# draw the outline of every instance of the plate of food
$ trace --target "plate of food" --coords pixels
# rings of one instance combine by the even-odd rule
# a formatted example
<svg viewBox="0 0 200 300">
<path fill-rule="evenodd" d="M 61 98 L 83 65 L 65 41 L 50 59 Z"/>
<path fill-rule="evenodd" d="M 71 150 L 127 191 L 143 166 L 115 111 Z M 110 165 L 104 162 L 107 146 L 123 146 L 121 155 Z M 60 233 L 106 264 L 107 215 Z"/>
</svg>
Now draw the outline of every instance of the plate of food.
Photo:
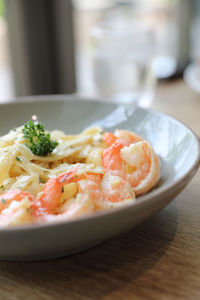
<svg viewBox="0 0 200 300">
<path fill-rule="evenodd" d="M 0 228 L 0 259 L 15 260 L 27 260 L 46 259 L 68 255 L 90 248 L 138 225 L 172 201 L 189 182 L 198 168 L 200 159 L 199 141 L 195 134 L 183 124 L 172 118 L 160 112 L 128 105 L 117 104 L 100 100 L 89 100 L 73 96 L 40 96 L 23 99 L 19 99 L 15 102 L 1 105 L 0 110 Z"/>
</svg>

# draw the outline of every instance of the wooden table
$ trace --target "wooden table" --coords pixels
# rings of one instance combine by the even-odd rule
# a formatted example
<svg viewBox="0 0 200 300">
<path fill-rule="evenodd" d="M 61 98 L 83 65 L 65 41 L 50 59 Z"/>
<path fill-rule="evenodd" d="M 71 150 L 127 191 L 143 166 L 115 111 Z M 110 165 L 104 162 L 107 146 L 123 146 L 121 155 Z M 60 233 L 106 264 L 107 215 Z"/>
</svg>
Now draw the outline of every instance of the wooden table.
<svg viewBox="0 0 200 300">
<path fill-rule="evenodd" d="M 18 299 L 22 300 L 45 299 L 85 299 L 89 300 L 102 299 L 106 300 L 159 299 L 200 299 L 200 184 L 199 171 L 185 190 L 169 206 L 142 225 L 122 235 L 95 248 L 79 254 L 64 258 L 49 261 L 25 263 L 13 262 L 0 262 L 0 299 Z M 153 108 L 157 109 L 170 114 L 187 124 L 199 134 L 200 128 L 200 96 L 191 91 L 181 80 L 170 83 L 163 83 L 159 85 Z"/>
</svg>

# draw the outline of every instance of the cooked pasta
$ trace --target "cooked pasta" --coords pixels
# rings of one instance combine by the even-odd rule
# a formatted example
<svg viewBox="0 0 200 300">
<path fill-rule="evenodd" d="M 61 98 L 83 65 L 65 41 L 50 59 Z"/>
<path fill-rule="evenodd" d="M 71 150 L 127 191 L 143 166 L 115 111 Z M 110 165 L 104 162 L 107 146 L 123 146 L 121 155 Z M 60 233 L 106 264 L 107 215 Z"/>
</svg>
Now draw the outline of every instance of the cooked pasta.
<svg viewBox="0 0 200 300">
<path fill-rule="evenodd" d="M 27 145 L 23 132 L 23 127 L 19 127 L 0 138 L 0 227 L 31 223 L 35 224 L 49 222 L 68 220 L 96 212 L 96 211 L 118 207 L 125 204 L 134 202 L 136 196 L 147 192 L 157 183 L 160 175 L 160 162 L 151 145 L 140 137 L 130 132 L 122 130 L 116 130 L 114 134 L 110 133 L 104 133 L 101 127 L 91 127 L 76 135 L 67 135 L 63 132 L 58 130 L 51 131 L 50 135 L 58 144 L 52 152 L 45 156 L 35 155 Z"/>
</svg>

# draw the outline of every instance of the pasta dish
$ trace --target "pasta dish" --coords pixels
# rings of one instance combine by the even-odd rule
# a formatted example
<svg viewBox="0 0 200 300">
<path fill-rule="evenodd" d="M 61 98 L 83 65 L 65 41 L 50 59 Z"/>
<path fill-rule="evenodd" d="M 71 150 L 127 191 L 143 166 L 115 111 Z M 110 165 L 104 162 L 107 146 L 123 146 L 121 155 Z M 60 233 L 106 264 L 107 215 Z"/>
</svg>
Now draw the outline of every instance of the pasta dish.
<svg viewBox="0 0 200 300">
<path fill-rule="evenodd" d="M 154 187 L 160 178 L 160 162 L 150 143 L 134 133 L 124 130 L 116 129 L 114 133 L 104 131 L 99 127 L 91 127 L 76 135 L 67 135 L 61 131 L 57 130 L 47 133 L 40 124 L 29 121 L 28 125 L 16 128 L 0 138 L 0 227 L 51 222 L 63 221 L 94 213 L 101 210 L 110 209 L 134 202 L 137 196 L 146 193 Z"/>
</svg>

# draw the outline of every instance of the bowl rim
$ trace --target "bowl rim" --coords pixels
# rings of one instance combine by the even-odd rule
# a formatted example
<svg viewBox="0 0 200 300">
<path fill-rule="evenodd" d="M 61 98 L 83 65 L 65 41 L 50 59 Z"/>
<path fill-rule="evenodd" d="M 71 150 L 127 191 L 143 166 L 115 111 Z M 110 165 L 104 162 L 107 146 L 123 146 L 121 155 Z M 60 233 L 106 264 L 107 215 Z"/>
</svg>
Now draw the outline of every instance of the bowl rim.
<svg viewBox="0 0 200 300">
<path fill-rule="evenodd" d="M 198 137 L 194 131 L 187 125 L 175 118 L 168 114 L 155 109 L 149 108 L 135 107 L 137 109 L 166 117 L 171 121 L 176 123 L 183 127 L 191 133 L 197 146 L 197 152 L 193 162 L 191 166 L 181 177 L 177 179 L 172 183 L 168 183 L 163 187 L 162 185 L 156 188 L 144 195 L 141 195 L 135 202 L 122 206 L 108 210 L 99 211 L 94 214 L 82 216 L 72 220 L 60 221 L 53 223 L 35 224 L 31 224 L 21 225 L 14 227 L 7 227 L 0 229 L 0 235 L 5 234 L 22 233 L 28 231 L 35 231 L 55 227 L 59 227 L 86 222 L 93 219 L 106 217 L 119 212 L 123 212 L 131 208 L 140 206 L 147 202 L 151 199 L 160 196 L 165 195 L 166 192 L 171 189 L 177 189 L 179 185 L 183 182 L 192 174 L 192 178 L 200 165 L 200 141 Z M 19 103 L 27 104 L 35 102 L 39 102 L 70 101 L 78 101 L 95 102 L 100 103 L 105 105 L 107 104 L 120 105 L 125 107 L 129 106 L 129 105 L 112 101 L 104 98 L 96 97 L 85 97 L 75 94 L 68 95 L 62 94 L 57 95 L 48 95 L 26 96 L 14 98 L 11 102 L 6 102 L 0 103 L 0 107 L 3 106 L 12 106 Z"/>
</svg>

